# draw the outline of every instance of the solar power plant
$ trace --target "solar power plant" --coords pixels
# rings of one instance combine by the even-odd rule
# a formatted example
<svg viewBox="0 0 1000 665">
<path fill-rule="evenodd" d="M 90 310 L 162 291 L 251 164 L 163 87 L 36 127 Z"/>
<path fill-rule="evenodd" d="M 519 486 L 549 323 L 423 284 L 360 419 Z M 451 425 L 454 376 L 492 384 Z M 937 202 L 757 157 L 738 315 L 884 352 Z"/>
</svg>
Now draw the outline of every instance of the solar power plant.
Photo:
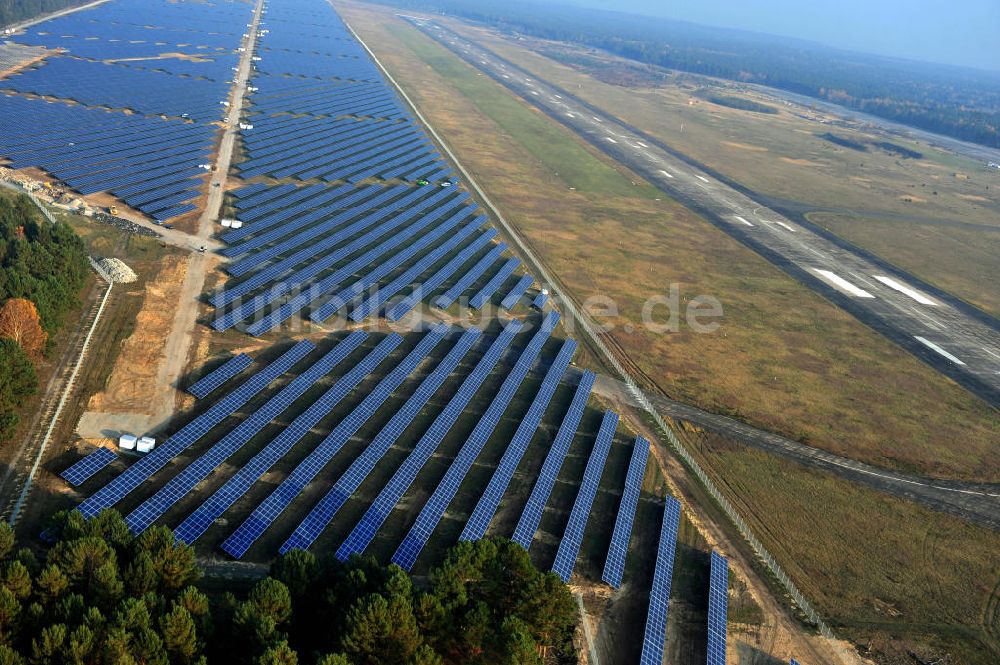
<svg viewBox="0 0 1000 665">
<path fill-rule="evenodd" d="M 561 540 L 552 569 L 564 582 L 568 582 L 573 572 L 585 529 L 589 519 L 594 498 L 596 494 L 619 419 L 616 413 L 608 411 L 605 414 L 592 451 L 564 534 Z"/>
<path fill-rule="evenodd" d="M 448 353 L 379 432 L 368 446 L 309 513 L 279 550 L 283 553 L 291 549 L 308 549 L 340 509 L 354 493 L 389 449 L 399 438 L 406 428 L 423 408 L 478 340 L 482 333 L 476 328 L 468 328 Z"/>
<path fill-rule="evenodd" d="M 526 414 L 521 420 L 490 481 L 471 514 L 460 536 L 460 540 L 476 540 L 484 537 L 490 522 L 495 514 L 521 459 L 525 453 L 539 425 L 553 395 L 578 346 L 574 340 L 568 339 L 563 344 L 559 352 L 546 373 L 542 383 Z"/>
<path fill-rule="evenodd" d="M 189 393 L 200 399 L 205 397 L 251 365 L 253 360 L 249 355 L 241 353 L 231 358 L 214 370 L 187 388 Z"/>
<path fill-rule="evenodd" d="M 313 343 L 303 339 L 264 368 L 188 424 L 78 506 L 78 510 L 89 519 L 102 510 L 113 506 L 171 460 L 179 453 L 200 439 L 225 418 L 233 413 L 316 347 Z"/>
<path fill-rule="evenodd" d="M 0 88 L 15 94 L 0 95 L 0 114 L 5 121 L 0 129 L 0 158 L 10 159 L 12 168 L 40 168 L 82 195 L 108 192 L 132 207 L 162 222 L 194 211 L 204 191 L 206 172 L 200 165 L 209 161 L 220 128 L 214 124 L 227 112 L 220 102 L 228 97 L 232 67 L 239 63 L 236 48 L 242 41 L 242 27 L 253 11 L 247 4 L 119 0 L 47 20 L 11 37 L 16 46 L 50 48 L 48 57 L 0 81 Z M 78 103 L 72 104 L 29 98 L 25 94 Z"/>
<path fill-rule="evenodd" d="M 354 554 L 362 554 L 389 514 L 408 489 L 421 469 L 466 407 L 511 342 L 521 326 L 520 321 L 514 320 L 508 323 L 434 421 L 346 539 L 334 554 L 342 561 Z"/>
<path fill-rule="evenodd" d="M 108 448 L 101 447 L 86 456 L 62 472 L 60 476 L 74 486 L 79 486 L 99 471 L 105 467 L 117 458 L 116 452 Z"/>
<path fill-rule="evenodd" d="M 729 577 L 728 560 L 713 550 L 711 554 L 710 580 L 709 585 L 707 665 L 726 665 L 727 640 L 728 583 Z"/>
<path fill-rule="evenodd" d="M 561 423 L 554 441 L 547 454 L 540 472 L 515 529 L 512 540 L 528 550 L 540 523 L 547 502 L 558 477 L 559 472 L 581 420 L 596 378 L 595 374 L 587 370 L 582 376 L 576 389 L 570 405 Z"/>
<path fill-rule="evenodd" d="M 486 411 L 462 446 L 445 475 L 420 512 L 415 522 L 392 557 L 392 561 L 406 570 L 410 570 L 459 488 L 466 475 L 495 429 L 514 396 L 541 352 L 542 346 L 546 342 L 559 321 L 559 314 L 551 312 L 525 347 L 511 371 L 505 378 Z"/>
<path fill-rule="evenodd" d="M 640 665 L 662 665 L 667 625 L 667 617 L 674 561 L 680 517 L 680 503 L 672 497 L 667 497 L 665 501 L 663 517 L 658 546 L 640 659 Z"/>
<path fill-rule="evenodd" d="M 641 436 L 636 436 L 634 443 L 621 501 L 618 511 L 602 579 L 614 588 L 619 588 L 621 584 L 636 510 L 646 466 L 650 443 Z"/>
<path fill-rule="evenodd" d="M 245 418 L 239 424 L 127 516 L 126 521 L 133 533 L 141 533 L 168 509 L 191 490 L 301 396 L 315 383 L 329 372 L 359 346 L 367 336 L 363 331 L 354 331 L 334 348 L 292 380 L 262 406 Z M 373 360 L 381 360 L 400 341 L 398 336 L 389 336 L 373 353 Z"/>
</svg>

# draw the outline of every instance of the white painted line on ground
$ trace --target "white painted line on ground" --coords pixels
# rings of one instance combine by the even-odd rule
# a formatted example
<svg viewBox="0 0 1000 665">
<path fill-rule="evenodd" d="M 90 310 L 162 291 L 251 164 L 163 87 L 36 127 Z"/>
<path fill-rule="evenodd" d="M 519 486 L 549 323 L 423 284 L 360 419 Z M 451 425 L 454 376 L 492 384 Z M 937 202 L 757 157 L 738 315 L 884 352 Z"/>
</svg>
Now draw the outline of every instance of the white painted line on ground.
<svg viewBox="0 0 1000 665">
<path fill-rule="evenodd" d="M 964 366 L 965 363 L 936 344 L 920 336 L 915 336 L 915 339 L 944 357 L 950 360 L 955 364 Z"/>
<path fill-rule="evenodd" d="M 646 144 L 640 141 L 637 141 L 638 145 L 644 148 L 647 148 L 650 147 Z"/>
<path fill-rule="evenodd" d="M 745 225 L 751 227 L 755 226 L 754 225 L 741 216 L 734 216 L 735 219 Z"/>
<path fill-rule="evenodd" d="M 856 286 L 850 282 L 836 274 L 828 270 L 820 269 L 812 269 L 814 272 L 840 290 L 852 296 L 864 298 L 875 298 L 872 294 Z"/>
<path fill-rule="evenodd" d="M 540 94 L 537 91 L 533 90 L 529 92 L 534 95 L 537 96 Z"/>
<path fill-rule="evenodd" d="M 937 303 L 918 291 L 887 276 L 879 275 L 872 275 L 875 279 L 887 286 L 906 295 L 924 305 L 937 306 Z"/>
<path fill-rule="evenodd" d="M 566 115 L 571 118 L 575 118 L 576 117 L 573 113 L 567 112 Z"/>
<path fill-rule="evenodd" d="M 557 99 L 561 99 L 563 98 L 559 95 L 555 95 L 555 96 Z"/>
<path fill-rule="evenodd" d="M 794 228 L 783 222 L 779 221 L 775 222 L 787 230 L 791 232 L 796 232 Z"/>
<path fill-rule="evenodd" d="M 606 136 L 603 138 L 608 141 L 612 143 L 617 144 L 618 142 L 614 139 L 610 137 Z"/>
<path fill-rule="evenodd" d="M 506 79 L 508 79 L 510 78 L 509 75 L 505 74 L 502 74 L 502 77 Z"/>
<path fill-rule="evenodd" d="M 593 120 L 595 120 L 597 122 L 601 122 L 603 121 L 599 118 L 595 116 L 592 116 Z"/>
<path fill-rule="evenodd" d="M 673 179 L 674 177 L 673 175 L 668 172 L 664 170 L 659 170 L 659 173 L 666 177 L 667 178 Z"/>
<path fill-rule="evenodd" d="M 711 182 L 706 178 L 700 175 L 697 175 L 696 173 L 696 177 L 700 180 L 706 183 L 707 183 Z"/>
</svg>

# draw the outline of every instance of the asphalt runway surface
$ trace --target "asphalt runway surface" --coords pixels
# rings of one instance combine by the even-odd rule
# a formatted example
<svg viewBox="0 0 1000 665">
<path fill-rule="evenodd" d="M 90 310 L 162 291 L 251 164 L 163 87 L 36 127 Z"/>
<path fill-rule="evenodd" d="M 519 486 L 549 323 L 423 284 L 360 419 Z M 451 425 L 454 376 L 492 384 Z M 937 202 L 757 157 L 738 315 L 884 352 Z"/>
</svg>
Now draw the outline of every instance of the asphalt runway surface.
<svg viewBox="0 0 1000 665">
<path fill-rule="evenodd" d="M 1000 407 L 1000 323 L 993 317 L 807 222 L 801 214 L 786 214 L 765 204 L 763 198 L 707 169 L 659 141 L 574 97 L 568 92 L 534 76 L 475 43 L 430 20 L 408 17 L 415 26 L 469 63 L 572 130 L 602 151 L 637 172 L 668 194 L 803 283 L 996 408 Z"/>
</svg>

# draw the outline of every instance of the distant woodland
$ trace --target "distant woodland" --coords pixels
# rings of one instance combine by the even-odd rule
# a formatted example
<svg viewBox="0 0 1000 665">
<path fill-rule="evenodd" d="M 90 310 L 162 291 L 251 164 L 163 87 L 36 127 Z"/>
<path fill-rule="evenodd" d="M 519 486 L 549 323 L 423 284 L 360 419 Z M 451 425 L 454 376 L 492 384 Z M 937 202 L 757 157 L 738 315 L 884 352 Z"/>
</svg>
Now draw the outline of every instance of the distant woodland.
<svg viewBox="0 0 1000 665">
<path fill-rule="evenodd" d="M 53 12 L 70 7 L 84 4 L 87 0 L 0 0 L 0 26 L 4 26 L 43 14 Z"/>
<path fill-rule="evenodd" d="M 607 11 L 545 5 L 519 0 L 497 3 L 480 0 L 380 0 L 385 3 L 416 10 L 436 11 L 477 21 L 510 33 L 568 42 L 596 48 L 646 64 L 733 80 L 760 84 L 824 100 L 910 126 L 993 147 L 1000 147 L 1000 76 L 986 71 L 847 52 L 806 41 Z"/>
</svg>

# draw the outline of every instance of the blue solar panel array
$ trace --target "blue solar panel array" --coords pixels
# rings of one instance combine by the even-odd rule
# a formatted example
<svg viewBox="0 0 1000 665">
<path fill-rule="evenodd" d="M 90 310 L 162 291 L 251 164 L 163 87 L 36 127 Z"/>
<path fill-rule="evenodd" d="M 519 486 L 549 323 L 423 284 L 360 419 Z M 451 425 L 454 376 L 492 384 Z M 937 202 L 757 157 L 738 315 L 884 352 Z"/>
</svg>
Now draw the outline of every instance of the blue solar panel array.
<svg viewBox="0 0 1000 665">
<path fill-rule="evenodd" d="M 280 414 L 288 408 L 314 384 L 326 375 L 363 343 L 367 336 L 363 331 L 354 331 L 330 351 L 284 386 L 281 390 L 241 422 L 129 514 L 125 519 L 132 533 L 140 533 L 208 476 Z M 399 337 L 383 339 L 399 342 Z"/>
<path fill-rule="evenodd" d="M 558 323 L 559 315 L 554 312 L 547 316 L 520 355 L 513 368 L 505 378 L 490 404 L 453 460 L 445 475 L 419 513 L 415 522 L 392 557 L 392 562 L 406 570 L 410 570 L 449 505 L 456 495 L 463 480 L 498 425 L 507 408 L 537 359 L 543 346 Z"/>
<path fill-rule="evenodd" d="M 727 559 L 713 550 L 711 554 L 710 579 L 709 588 L 707 665 L 726 665 L 727 635 L 728 594 L 729 571 Z"/>
<path fill-rule="evenodd" d="M 229 95 L 231 70 L 240 61 L 236 49 L 241 42 L 244 22 L 251 16 L 251 4 L 175 2 L 167 0 L 118 0 L 45 21 L 11 37 L 15 42 L 48 47 L 50 55 L 37 64 L 1 81 L 0 88 L 17 94 L 0 96 L 0 157 L 10 159 L 12 168 L 38 167 L 82 194 L 109 192 L 127 204 L 157 220 L 168 220 L 198 209 L 193 200 L 203 196 L 205 170 L 199 166 L 207 162 L 220 129 L 214 123 L 227 112 L 220 103 Z M 77 102 L 73 104 L 44 101 L 24 94 Z"/>
<path fill-rule="evenodd" d="M 211 326 L 220 331 L 235 327 L 254 335 L 267 334 L 300 312 L 319 325 L 343 311 L 352 322 L 383 314 L 394 321 L 441 287 L 448 288 L 443 297 L 457 299 L 499 258 L 506 247 L 474 234 L 486 219 L 455 184 L 450 170 L 359 42 L 330 8 L 319 0 L 294 0 L 267 8 L 267 32 L 258 36 L 246 114 L 247 127 L 240 131 L 245 159 L 236 166 L 242 178 L 293 178 L 309 185 L 253 183 L 233 192 L 233 203 L 242 227 L 221 234 L 230 246 L 220 252 L 234 260 L 224 269 L 234 278 L 209 299 L 219 309 Z M 471 297 L 476 307 L 482 306 L 518 268 L 518 259 L 505 257 L 503 267 Z M 418 185 L 365 184 L 375 178 Z M 446 286 L 456 275 L 459 283 Z"/>
<path fill-rule="evenodd" d="M 606 582 L 615 588 L 620 587 L 624 571 L 625 561 L 627 556 L 635 513 L 637 506 L 649 451 L 649 442 L 641 436 L 636 436 L 623 490 L 622 498 L 617 515 L 602 578 Z"/>
<path fill-rule="evenodd" d="M 354 554 L 362 554 L 387 517 L 411 485 L 420 471 L 459 417 L 497 363 L 521 327 L 521 322 L 512 319 L 506 326 L 464 381 L 418 442 L 414 448 L 336 552 L 336 557 L 342 561 Z"/>
<path fill-rule="evenodd" d="M 541 519 L 546 504 L 557 479 L 559 472 L 579 425 L 596 378 L 594 373 L 587 369 L 582 376 L 566 413 L 563 418 L 552 445 L 547 454 L 540 472 L 513 534 L 512 540 L 528 550 Z"/>
<path fill-rule="evenodd" d="M 619 417 L 615 412 L 606 411 L 585 469 L 584 475 L 563 536 L 560 542 L 552 568 L 564 582 L 568 582 L 572 574 L 583 536 L 590 514 L 617 425 Z"/>
<path fill-rule="evenodd" d="M 479 329 L 473 327 L 465 331 L 446 356 L 421 383 L 404 404 L 383 427 L 361 455 L 350 466 L 300 524 L 282 546 L 280 551 L 284 553 L 291 549 L 307 549 L 323 531 L 343 505 L 356 491 L 389 449 L 397 440 L 457 366 L 481 336 Z"/>
<path fill-rule="evenodd" d="M 391 372 L 385 376 L 364 401 L 333 430 L 254 511 L 222 545 L 222 549 L 239 559 L 266 529 L 322 470 L 346 442 L 367 420 L 440 341 L 446 332 L 445 327 L 439 326 L 424 337 L 414 350 Z M 363 362 L 359 368 L 367 373 L 373 370 L 380 358 L 367 363 Z M 392 341 L 395 346 L 399 340 L 398 336 L 392 335 L 382 342 Z"/>
<path fill-rule="evenodd" d="M 117 458 L 116 453 L 111 449 L 101 447 L 89 454 L 62 472 L 60 476 L 75 487 L 80 485 Z"/>
<path fill-rule="evenodd" d="M 483 538 L 520 461 L 532 440 L 553 395 L 577 348 L 577 343 L 569 338 L 563 344 L 559 352 L 547 371 L 540 387 L 526 413 L 521 420 L 492 477 L 469 518 L 460 536 L 460 540 L 477 540 Z"/>
<path fill-rule="evenodd" d="M 79 505 L 78 510 L 88 519 L 98 514 L 101 510 L 113 506 L 165 465 L 179 453 L 194 443 L 251 399 L 315 348 L 312 342 L 304 340 L 297 343 L 279 357 L 197 417 L 117 477 Z"/>
<path fill-rule="evenodd" d="M 672 497 L 667 497 L 665 503 L 648 609 L 640 659 L 640 665 L 662 665 L 667 625 L 667 618 L 673 567 L 680 517 L 680 503 Z"/>
<path fill-rule="evenodd" d="M 187 388 L 189 393 L 200 399 L 204 398 L 232 378 L 244 370 L 252 364 L 252 358 L 248 355 L 242 353 L 232 357 L 220 366 Z"/>
<path fill-rule="evenodd" d="M 520 300 L 520 299 L 533 282 L 533 278 L 529 275 L 524 275 L 510 290 L 501 301 L 501 307 L 508 310 L 513 308 Z"/>
</svg>

